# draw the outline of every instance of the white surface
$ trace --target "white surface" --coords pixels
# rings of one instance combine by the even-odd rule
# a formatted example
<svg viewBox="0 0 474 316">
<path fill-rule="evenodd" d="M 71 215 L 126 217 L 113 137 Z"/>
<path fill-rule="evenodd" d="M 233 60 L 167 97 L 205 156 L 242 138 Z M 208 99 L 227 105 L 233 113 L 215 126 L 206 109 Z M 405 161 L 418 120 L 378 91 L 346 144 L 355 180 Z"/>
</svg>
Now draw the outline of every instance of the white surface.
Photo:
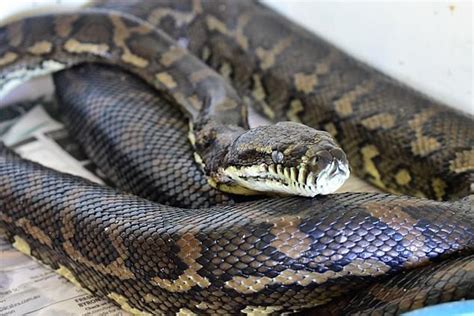
<svg viewBox="0 0 474 316">
<path fill-rule="evenodd" d="M 427 94 L 451 106 L 474 114 L 473 87 L 473 5 L 471 1 L 350 1 L 266 0 L 264 1 L 289 17 L 332 42 L 349 53 Z M 8 1 L 2 0 L 0 4 L 0 23 L 7 17 L 29 8 L 47 10 L 80 5 L 84 0 L 24 0 Z"/>
<path fill-rule="evenodd" d="M 314 1 L 266 0 L 265 2 L 286 15 L 359 59 L 437 99 L 449 105 L 465 111 L 474 114 L 473 88 L 473 5 L 471 1 L 342 1 Z"/>
</svg>

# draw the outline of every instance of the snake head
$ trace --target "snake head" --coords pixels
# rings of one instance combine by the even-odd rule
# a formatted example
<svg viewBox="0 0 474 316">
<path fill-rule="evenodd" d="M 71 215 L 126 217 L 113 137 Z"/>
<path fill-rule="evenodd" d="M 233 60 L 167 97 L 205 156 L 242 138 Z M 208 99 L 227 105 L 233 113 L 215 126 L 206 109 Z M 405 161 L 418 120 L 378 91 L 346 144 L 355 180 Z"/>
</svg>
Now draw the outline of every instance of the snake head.
<svg viewBox="0 0 474 316">
<path fill-rule="evenodd" d="M 216 187 L 224 191 L 240 194 L 253 194 L 270 193 L 288 195 L 297 195 L 313 197 L 319 194 L 328 194 L 337 190 L 349 176 L 349 168 L 347 159 L 345 154 L 329 133 L 316 130 L 305 125 L 291 122 L 281 122 L 273 125 L 262 126 L 246 131 L 233 141 L 218 171 L 218 179 Z"/>
</svg>

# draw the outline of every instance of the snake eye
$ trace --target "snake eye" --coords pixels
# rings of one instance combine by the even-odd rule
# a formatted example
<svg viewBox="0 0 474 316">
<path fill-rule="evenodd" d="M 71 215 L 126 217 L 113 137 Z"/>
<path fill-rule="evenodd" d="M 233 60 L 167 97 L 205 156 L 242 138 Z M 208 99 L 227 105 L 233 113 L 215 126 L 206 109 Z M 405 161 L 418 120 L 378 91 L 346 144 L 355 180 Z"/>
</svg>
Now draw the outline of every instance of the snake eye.
<svg viewBox="0 0 474 316">
<path fill-rule="evenodd" d="M 275 164 L 277 164 L 282 163 L 284 158 L 284 154 L 282 152 L 278 151 L 273 151 L 272 154 L 272 159 Z"/>
</svg>

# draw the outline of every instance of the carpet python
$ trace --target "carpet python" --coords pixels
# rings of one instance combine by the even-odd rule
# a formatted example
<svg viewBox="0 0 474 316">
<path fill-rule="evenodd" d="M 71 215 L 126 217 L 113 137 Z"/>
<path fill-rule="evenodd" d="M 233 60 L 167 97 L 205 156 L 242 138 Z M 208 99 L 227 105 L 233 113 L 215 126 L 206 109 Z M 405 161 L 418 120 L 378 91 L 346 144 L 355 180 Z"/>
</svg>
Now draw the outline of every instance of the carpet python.
<svg viewBox="0 0 474 316">
<path fill-rule="evenodd" d="M 101 9 L 89 9 L 70 13 L 28 17 L 8 24 L 0 28 L 0 97 L 17 85 L 32 77 L 53 72 L 79 63 L 98 62 L 117 65 L 136 74 L 153 86 L 166 97 L 181 107 L 190 118 L 191 128 L 189 138 L 195 149 L 195 157 L 207 174 L 209 183 L 220 190 L 242 194 L 259 194 L 263 192 L 307 196 L 332 193 L 340 187 L 349 176 L 349 166 L 345 155 L 328 132 L 316 130 L 296 122 L 280 122 L 276 124 L 249 129 L 247 121 L 247 106 L 228 82 L 196 57 L 149 23 L 127 14 Z"/>
<path fill-rule="evenodd" d="M 259 200 L 234 204 L 234 197 L 217 191 L 199 180 L 204 176 L 192 161 L 192 147 L 185 142 L 187 156 L 170 155 L 169 151 L 181 146 L 172 146 L 175 135 L 186 135 L 187 131 L 183 118 L 143 83 L 126 74 L 119 75 L 117 70 L 102 70 L 95 65 L 88 70 L 73 70 L 57 75 L 57 85 L 66 84 L 68 74 L 77 87 L 68 92 L 64 86 L 58 90 L 61 99 L 78 104 L 66 107 L 73 131 L 81 132 L 79 122 L 92 122 L 83 133 L 86 152 L 96 150 L 97 161 L 103 161 L 105 171 L 118 170 L 116 185 L 123 190 L 137 194 L 141 191 L 167 202 L 166 195 L 182 194 L 177 207 L 161 205 L 95 185 L 74 177 L 63 175 L 23 160 L 4 148 L 0 148 L 0 221 L 17 247 L 54 268 L 74 282 L 98 295 L 107 296 L 131 312 L 157 314 L 180 313 L 217 314 L 290 311 L 320 305 L 323 311 L 333 298 L 341 297 L 347 301 L 347 292 L 368 287 L 380 306 L 386 304 L 386 311 L 398 312 L 445 300 L 467 298 L 472 294 L 472 259 L 473 233 L 472 205 L 467 201 L 451 203 L 379 194 L 339 194 L 315 199 L 293 198 Z M 408 278 L 399 273 L 390 279 L 396 285 L 387 289 L 371 285 L 379 278 L 449 256 L 443 263 L 415 270 Z M 404 297 L 396 288 L 399 280 L 412 282 L 413 294 L 423 284 L 425 293 Z M 358 300 L 360 311 L 373 311 L 366 301 Z M 142 178 L 133 183 L 127 175 L 141 171 Z M 459 284 L 466 280 L 459 293 L 452 293 L 453 284 Z M 88 99 L 77 98 L 96 88 Z M 109 80 L 93 81 L 93 77 L 108 76 Z M 142 163 L 155 174 L 147 175 Z M 132 163 L 128 170 L 122 168 L 124 163 Z M 155 183 L 162 193 L 153 192 Z M 115 102 L 121 102 L 119 107 L 111 107 Z M 106 120 L 108 113 L 116 119 Z M 156 129 L 163 124 L 169 124 L 166 128 Z M 212 206 L 223 202 L 232 204 Z"/>
<path fill-rule="evenodd" d="M 335 137 L 346 153 L 353 173 L 385 191 L 439 200 L 455 199 L 474 193 L 474 123 L 472 117 L 460 113 L 394 80 L 356 60 L 319 37 L 256 1 L 195 0 L 123 1 L 95 1 L 97 6 L 128 12 L 143 19 L 160 28 L 231 81 L 237 91 L 264 115 L 274 121 L 290 120 L 328 131 Z"/>
</svg>

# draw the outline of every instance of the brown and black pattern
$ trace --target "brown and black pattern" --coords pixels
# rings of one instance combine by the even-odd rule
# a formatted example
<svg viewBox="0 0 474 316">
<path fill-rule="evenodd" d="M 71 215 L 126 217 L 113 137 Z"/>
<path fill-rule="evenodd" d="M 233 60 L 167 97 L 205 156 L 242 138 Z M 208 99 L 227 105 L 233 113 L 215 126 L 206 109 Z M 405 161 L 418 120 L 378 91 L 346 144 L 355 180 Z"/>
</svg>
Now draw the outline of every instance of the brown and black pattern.
<svg viewBox="0 0 474 316">
<path fill-rule="evenodd" d="M 386 277 L 402 279 L 405 272 L 453 254 L 459 255 L 473 253 L 474 235 L 472 207 L 467 200 L 451 204 L 382 194 L 340 194 L 318 199 L 273 199 L 197 210 L 172 208 L 143 201 L 139 202 L 105 188 L 91 188 L 63 183 L 73 180 L 66 176 L 52 179 L 53 171 L 37 176 L 30 168 L 20 180 L 11 180 L 4 186 L 5 194 L 0 200 L 23 203 L 20 196 L 8 197 L 13 193 L 29 192 L 42 201 L 52 200 L 41 196 L 48 193 L 59 199 L 72 199 L 71 203 L 57 201 L 46 208 L 44 212 L 58 212 L 60 247 L 52 250 L 53 240 L 50 229 L 37 222 L 35 213 L 17 218 L 8 212 L 6 223 L 9 232 L 16 226 L 13 234 L 26 239 L 38 256 L 47 256 L 44 262 L 56 262 L 53 268 L 71 272 L 80 285 L 99 295 L 109 297 L 126 308 L 158 314 L 171 314 L 183 308 L 198 313 L 236 313 L 243 310 L 296 310 L 338 301 L 338 297 L 356 289 L 370 297 L 368 289 L 375 284 L 386 284 Z M 193 151 L 189 145 L 183 145 L 177 157 L 169 157 L 167 130 L 173 125 L 173 134 L 180 139 L 185 138 L 184 117 L 168 103 L 161 101 L 139 79 L 115 69 L 90 65 L 56 74 L 56 80 L 68 127 L 102 170 L 108 174 L 118 173 L 111 178 L 119 188 L 159 201 L 170 194 L 170 187 L 182 200 L 168 199 L 165 203 L 187 207 L 206 206 L 217 202 L 207 190 L 196 191 L 182 183 L 182 175 L 179 170 L 163 176 L 159 165 L 192 160 Z M 469 293 L 462 286 L 457 295 L 425 300 L 425 305 L 468 297 Z M 181 166 L 201 179 L 205 176 L 191 163 Z M 133 186 L 116 176 L 133 179 L 147 176 L 154 181 L 135 182 Z M 108 135 L 121 135 L 117 144 L 111 144 Z M 453 287 L 463 283 L 453 277 L 448 283 Z M 20 185 L 25 179 L 32 181 L 23 189 Z M 430 273 L 420 273 L 418 278 L 423 281 Z M 40 194 L 31 189 L 44 187 L 45 192 Z M 463 267 L 454 260 L 451 269 Z M 154 157 L 150 164 L 141 157 Z M 120 89 L 127 90 L 128 96 L 121 96 Z M 43 219 L 56 221 L 49 213 Z M 12 156 L 5 159 L 15 166 Z M 396 307 L 400 302 L 393 300 L 390 305 Z M 34 211 L 36 199 L 28 210 Z M 108 94 L 118 95 L 113 101 Z M 140 104 L 147 101 L 154 101 L 148 105 Z M 58 188 L 65 191 L 55 195 Z M 82 99 L 87 90 L 90 96 Z M 146 140 L 148 146 L 139 146 Z M 18 209 L 9 205 L 5 209 Z M 150 195 L 150 188 L 157 191 Z"/>
<path fill-rule="evenodd" d="M 169 314 L 187 310 L 197 313 L 235 313 L 250 308 L 284 311 L 324 304 L 349 291 L 370 285 L 377 279 L 450 255 L 473 252 L 474 236 L 472 210 L 467 212 L 455 204 L 378 194 L 337 194 L 314 199 L 298 198 L 269 199 L 201 209 L 185 209 L 157 204 L 45 168 L 17 157 L 2 148 L 0 159 L 0 177 L 1 225 L 18 248 L 48 264 L 94 294 L 110 298 L 127 310 L 161 314 Z"/>
<path fill-rule="evenodd" d="M 63 111 L 65 124 L 69 131 L 105 175 L 118 188 L 156 202 L 186 208 L 207 207 L 222 203 L 230 204 L 244 197 L 238 196 L 231 196 L 210 187 L 202 171 L 193 160 L 193 148 L 188 139 L 188 124 L 186 118 L 180 110 L 169 102 L 157 95 L 154 89 L 138 78 L 122 71 L 110 67 L 89 64 L 70 71 L 63 71 L 54 76 L 61 111 Z"/>
<path fill-rule="evenodd" d="M 327 304 L 304 314 L 305 315 L 386 315 L 399 314 L 425 306 L 464 299 L 474 299 L 474 255 L 460 258 L 455 258 L 400 274 L 376 285 L 369 287 L 367 291 L 346 297 L 333 303 Z"/>
<path fill-rule="evenodd" d="M 338 140 L 348 156 L 354 173 L 386 191 L 440 200 L 453 199 L 474 193 L 474 123 L 471 117 L 462 114 L 409 88 L 357 61 L 320 38 L 266 7 L 254 1 L 197 0 L 159 1 L 113 1 L 103 0 L 98 6 L 125 11 L 150 21 L 175 39 L 187 43 L 188 49 L 198 55 L 212 67 L 227 76 L 240 93 L 250 99 L 259 111 L 274 121 L 287 120 L 301 122 L 315 128 L 327 130 Z"/>
<path fill-rule="evenodd" d="M 242 108 L 246 106 L 237 95 L 233 88 L 216 73 L 192 55 L 172 41 L 167 35 L 155 29 L 150 24 L 129 15 L 96 9 L 75 14 L 49 15 L 31 17 L 8 24 L 0 28 L 0 88 L 7 91 L 14 84 L 25 80 L 30 76 L 53 72 L 82 62 L 97 62 L 117 65 L 138 75 L 161 93 L 164 97 L 178 105 L 189 115 L 195 126 L 195 147 L 205 160 L 222 160 L 222 148 L 214 148 L 221 143 L 208 141 L 217 131 L 229 142 L 244 131 L 247 126 L 247 118 Z"/>
<path fill-rule="evenodd" d="M 188 115 L 193 127 L 190 133 L 190 140 L 196 151 L 196 157 L 208 175 L 210 184 L 221 189 L 230 188 L 226 191 L 246 190 L 253 194 L 267 190 L 244 185 L 235 179 L 239 175 L 229 176 L 224 169 L 267 166 L 266 158 L 271 161 L 271 151 L 264 158 L 256 157 L 249 164 L 241 164 L 239 158 L 240 148 L 234 145 L 239 137 L 259 132 L 265 134 L 265 140 L 251 145 L 257 149 L 267 146 L 277 149 L 283 146 L 281 137 L 276 137 L 264 126 L 249 130 L 247 119 L 247 102 L 241 99 L 229 82 L 167 35 L 147 22 L 126 13 L 95 8 L 76 12 L 53 15 L 32 16 L 0 27 L 0 97 L 17 84 L 32 77 L 53 72 L 86 62 L 113 64 L 136 74 L 152 86 L 166 99 L 179 107 Z M 296 123 L 288 123 L 277 127 L 291 137 L 305 135 L 310 128 L 314 135 L 324 134 L 331 142 L 331 149 L 336 149 L 343 157 L 344 170 L 348 170 L 347 160 L 330 135 Z M 320 172 L 320 167 L 304 161 L 302 156 L 295 159 Z M 328 153 L 324 146 L 319 146 L 319 138 L 311 142 L 312 146 Z M 283 161 L 282 165 L 287 168 L 294 167 Z M 293 157 L 294 153 L 289 153 L 288 157 Z M 334 157 L 338 164 L 340 159 Z M 325 167 L 331 165 L 331 160 Z"/>
<path fill-rule="evenodd" d="M 98 295 L 109 297 L 124 308 L 136 313 L 168 314 L 189 311 L 204 314 L 294 310 L 324 304 L 351 291 L 371 286 L 379 302 L 395 293 L 386 311 L 393 313 L 423 305 L 470 297 L 471 274 L 463 274 L 467 279 L 449 278 L 451 271 L 466 271 L 465 260 L 470 260 L 473 250 L 473 219 L 471 202 L 443 203 L 420 199 L 379 194 L 342 194 L 313 199 L 294 198 L 262 200 L 229 206 L 218 206 L 208 209 L 184 209 L 157 204 L 129 195 L 124 195 L 71 176 L 61 174 L 22 160 L 3 147 L 0 151 L 0 222 L 16 246 L 56 269 L 72 281 Z M 333 78 L 325 83 L 327 90 L 346 77 L 341 70 L 332 77 L 327 64 L 338 62 L 341 55 L 330 47 L 323 48 L 325 59 L 314 64 L 314 73 L 280 62 L 280 58 L 295 44 L 295 39 L 287 36 L 275 41 L 257 38 L 262 34 L 245 30 L 251 23 L 274 24 L 276 14 L 242 1 L 213 6 L 206 2 L 188 2 L 173 2 L 176 8 L 158 7 L 153 10 L 143 7 L 155 21 L 172 28 L 186 26 L 196 39 L 183 36 L 176 39 L 196 46 L 202 57 L 231 79 L 239 89 L 254 89 L 246 94 L 270 116 L 280 117 L 279 111 L 294 119 L 321 114 L 325 128 L 333 132 L 367 129 L 374 135 L 380 126 L 392 126 L 392 114 L 379 113 L 376 101 L 370 115 L 354 125 L 331 122 L 323 107 L 307 107 L 307 99 L 299 94 L 312 94 L 323 78 Z M 368 70 L 367 78 L 343 87 L 342 94 L 330 102 L 341 116 L 351 118 L 359 103 L 380 85 L 371 80 L 372 73 Z M 156 118 L 170 110 L 148 107 L 142 113 L 146 118 L 122 115 L 129 123 L 118 124 L 106 133 L 113 133 L 114 128 L 126 131 L 117 142 L 127 141 L 128 136 L 140 141 L 146 133 L 134 133 L 133 124 L 151 130 L 163 122 Z M 137 155 L 120 146 L 102 152 L 91 144 L 91 150 L 114 156 L 124 150 L 123 158 L 102 158 L 106 168 L 116 168 L 127 160 L 138 161 L 150 153 L 160 155 L 164 152 L 153 151 L 159 144 L 149 147 L 133 141 Z M 432 109 L 410 116 L 411 126 L 421 144 L 410 146 L 420 152 L 436 143 L 423 137 L 434 137 L 426 122 L 441 112 Z M 360 147 L 361 162 L 374 180 L 386 181 L 380 165 L 385 158 L 375 143 Z M 431 291 L 442 285 L 445 296 L 407 296 L 405 301 L 395 294 L 397 282 L 417 282 L 412 292 L 423 285 Z M 448 121 L 436 120 L 436 130 L 459 141 L 456 135 L 463 135 L 472 140 L 470 130 L 447 111 Z M 460 174 L 470 176 L 470 147 L 455 153 L 456 159 L 445 163 Z M 414 182 L 410 164 L 398 169 L 393 178 L 406 185 Z M 438 266 L 406 274 L 396 274 L 447 257 L 438 275 L 432 273 Z M 248 36 L 254 35 L 259 42 L 252 59 L 238 68 L 234 63 L 244 61 L 247 55 L 243 53 L 257 46 Z M 151 176 L 150 185 L 161 187 L 164 197 L 172 192 L 160 178 Z M 80 114 L 96 118 L 98 126 L 110 124 L 103 116 L 85 109 Z M 148 187 L 137 185 L 135 190 L 116 179 L 117 185 L 135 193 L 147 192 Z M 105 95 L 83 101 L 95 103 L 105 97 L 102 106 L 108 105 L 109 96 L 101 88 L 96 91 Z M 429 179 L 441 198 L 445 185 L 435 177 Z M 356 80 L 358 73 L 350 69 L 365 69 L 350 61 L 347 78 Z M 310 36 L 300 29 L 288 23 L 290 30 L 308 35 L 306 43 L 310 48 L 317 48 Z M 49 50 L 46 43 L 30 45 L 32 52 L 39 54 Z M 245 8 L 267 13 L 259 20 L 245 13 Z M 385 282 L 388 276 L 392 286 L 378 291 L 375 281 Z M 204 189 L 182 195 L 206 197 L 211 191 Z M 293 70 L 294 88 L 289 90 L 285 75 Z M 181 174 L 166 180 L 182 189 Z M 360 302 L 360 312 L 374 307 L 363 298 Z M 145 168 L 160 174 L 156 164 L 148 163 Z M 13 55 L 5 53 L 0 62 L 9 63 Z M 71 17 L 62 22 L 72 27 L 76 18 Z M 458 285 L 458 292 L 451 296 L 448 289 Z M 328 93 L 314 99 L 324 104 Z M 449 259 L 450 255 L 466 255 L 465 259 Z M 223 14 L 233 14 L 237 18 L 221 19 Z M 457 133 L 446 133 L 452 127 L 460 127 Z M 133 164 L 129 172 L 137 172 L 139 164 Z M 210 11 L 215 17 L 199 19 Z M 195 176 L 199 175 L 192 166 L 187 166 Z M 137 100 L 150 97 L 138 93 Z M 355 152 L 359 143 L 350 143 Z M 185 203 L 201 203 L 189 198 Z M 97 135 L 84 132 L 84 138 Z M 199 40 L 214 39 L 201 45 Z M 146 117 L 157 125 L 148 125 Z M 423 180 L 427 173 L 421 173 L 420 184 Z M 296 49 L 290 53 L 301 57 Z M 278 36 L 286 35 L 283 28 Z M 17 37 L 12 43 L 22 42 Z M 398 99 L 399 93 L 390 96 Z M 67 28 L 61 30 L 68 36 Z"/>
</svg>

